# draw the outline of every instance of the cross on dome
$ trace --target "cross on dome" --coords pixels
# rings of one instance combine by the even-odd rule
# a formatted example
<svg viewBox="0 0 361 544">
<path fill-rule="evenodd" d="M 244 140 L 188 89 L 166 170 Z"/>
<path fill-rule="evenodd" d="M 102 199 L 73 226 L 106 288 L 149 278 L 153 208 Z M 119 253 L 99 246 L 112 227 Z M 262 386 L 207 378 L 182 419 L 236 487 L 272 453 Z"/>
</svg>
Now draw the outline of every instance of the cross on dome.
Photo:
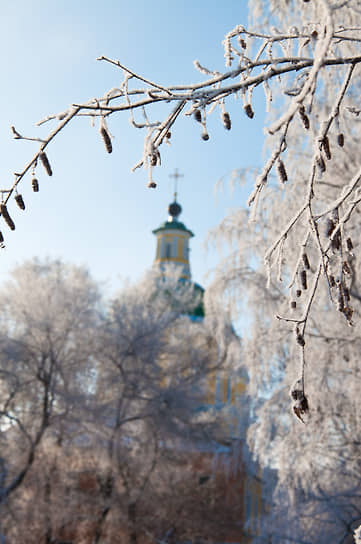
<svg viewBox="0 0 361 544">
<path fill-rule="evenodd" d="M 177 197 L 178 179 L 183 178 L 184 176 L 184 175 L 179 173 L 177 168 L 176 167 L 174 173 L 169 175 L 169 177 L 174 178 L 174 197 L 176 203 Z"/>
</svg>

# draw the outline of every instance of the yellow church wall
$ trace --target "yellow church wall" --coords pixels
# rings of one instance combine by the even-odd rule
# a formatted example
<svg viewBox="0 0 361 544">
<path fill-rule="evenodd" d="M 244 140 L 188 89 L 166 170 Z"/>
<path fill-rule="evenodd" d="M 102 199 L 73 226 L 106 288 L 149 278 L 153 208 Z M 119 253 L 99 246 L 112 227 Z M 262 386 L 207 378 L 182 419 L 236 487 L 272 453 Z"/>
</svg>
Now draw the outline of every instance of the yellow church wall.
<svg viewBox="0 0 361 544">
<path fill-rule="evenodd" d="M 221 408 L 235 406 L 240 398 L 246 391 L 246 384 L 242 378 L 232 375 L 227 375 L 223 372 L 214 371 L 207 377 L 206 388 L 204 398 L 205 405 Z M 238 431 L 239 420 L 233 409 L 228 413 L 221 426 L 223 431 L 226 436 L 235 436 Z"/>
<path fill-rule="evenodd" d="M 232 376 L 226 375 L 224 373 L 220 374 L 213 372 L 208 376 L 207 391 L 206 397 L 208 404 L 215 404 L 220 401 L 223 404 L 235 404 L 237 398 L 243 394 L 246 389 L 246 385 L 243 379 Z"/>
<path fill-rule="evenodd" d="M 165 258 L 157 258 L 154 262 L 157 264 L 163 262 L 173 262 L 185 264 L 189 264 L 189 262 L 187 259 L 175 257 L 167 257 L 169 258 L 163 257 Z"/>
<path fill-rule="evenodd" d="M 216 372 L 211 372 L 208 378 L 207 388 L 206 399 L 206 403 L 211 405 L 215 403 L 216 396 L 216 392 L 217 376 Z"/>
<path fill-rule="evenodd" d="M 186 264 L 190 261 L 184 257 L 184 248 L 186 247 L 189 236 L 180 232 L 173 232 L 169 234 L 162 233 L 157 236 L 157 242 L 156 257 L 155 262 L 173 261 L 180 262 Z M 173 247 L 175 237 L 177 240 L 177 246 L 176 257 L 161 257 L 161 242 L 163 239 L 165 244 L 171 244 Z"/>
</svg>

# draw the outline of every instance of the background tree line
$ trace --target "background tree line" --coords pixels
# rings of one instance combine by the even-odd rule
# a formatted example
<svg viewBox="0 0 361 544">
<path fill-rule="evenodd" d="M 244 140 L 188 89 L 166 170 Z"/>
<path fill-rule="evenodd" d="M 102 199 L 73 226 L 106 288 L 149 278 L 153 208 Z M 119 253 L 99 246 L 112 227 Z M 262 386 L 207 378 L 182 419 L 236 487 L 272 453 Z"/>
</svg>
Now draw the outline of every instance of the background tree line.
<svg viewBox="0 0 361 544">
<path fill-rule="evenodd" d="M 223 502 L 226 491 L 225 480 L 220 473 L 217 481 L 212 478 L 212 453 L 218 444 L 228 440 L 218 414 L 209 405 L 207 383 L 210 375 L 234 364 L 239 351 L 239 341 L 229 324 L 224 333 L 227 343 L 217 343 L 208 320 L 194 321 L 188 315 L 200 302 L 192 284 L 180 283 L 178 271 L 171 271 L 162 278 L 151 272 L 138 284 L 126 288 L 109 303 L 103 300 L 98 286 L 85 269 L 55 261 L 42 262 L 35 260 L 19 267 L 1 293 L 0 385 L 1 389 L 0 433 L 1 445 L 1 531 L 4 542 L 50 543 L 63 542 L 155 542 L 167 535 L 175 539 L 205 538 L 216 527 L 226 532 L 233 526 L 239 527 L 240 499 L 231 504 Z"/>
</svg>

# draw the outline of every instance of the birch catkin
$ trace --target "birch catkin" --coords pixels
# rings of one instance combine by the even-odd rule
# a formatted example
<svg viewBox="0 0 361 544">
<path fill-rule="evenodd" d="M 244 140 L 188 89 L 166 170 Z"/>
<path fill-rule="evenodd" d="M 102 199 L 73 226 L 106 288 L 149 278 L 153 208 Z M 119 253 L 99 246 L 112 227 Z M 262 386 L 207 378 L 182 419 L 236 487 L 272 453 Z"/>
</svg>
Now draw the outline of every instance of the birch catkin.
<svg viewBox="0 0 361 544">
<path fill-rule="evenodd" d="M 327 136 L 324 136 L 323 140 L 322 141 L 322 146 L 327 160 L 331 160 L 331 153 L 329 144 L 329 140 Z"/>
<path fill-rule="evenodd" d="M 194 117 L 196 121 L 200 123 L 202 122 L 202 118 L 201 111 L 198 109 L 197 108 L 194 112 Z"/>
<path fill-rule="evenodd" d="M 15 230 L 15 225 L 8 212 L 6 205 L 3 202 L 0 206 L 0 212 L 4 219 L 7 224 L 11 230 Z"/>
<path fill-rule="evenodd" d="M 110 137 L 108 132 L 105 127 L 101 127 L 100 132 L 102 139 L 103 139 L 106 150 L 108 153 L 112 153 L 112 145 Z"/>
<path fill-rule="evenodd" d="M 25 210 L 25 204 L 23 200 L 23 198 L 21 194 L 17 194 L 15 197 L 15 200 L 17 204 L 20 209 Z"/>
<path fill-rule="evenodd" d="M 327 219 L 326 228 L 326 236 L 330 238 L 336 226 L 334 222 L 331 218 L 329 218 Z"/>
<path fill-rule="evenodd" d="M 33 178 L 32 179 L 32 188 L 33 192 L 39 192 L 39 186 L 38 181 L 35 177 Z"/>
<path fill-rule="evenodd" d="M 280 158 L 277 163 L 277 171 L 279 179 L 283 185 L 288 179 L 287 172 L 284 164 L 282 160 Z"/>
<path fill-rule="evenodd" d="M 344 145 L 344 135 L 345 134 L 341 133 L 339 134 L 338 134 L 337 138 L 337 142 L 340 147 L 343 147 Z"/>
<path fill-rule="evenodd" d="M 301 270 L 300 275 L 300 279 L 301 285 L 304 290 L 307 290 L 307 275 L 306 270 Z"/>
<path fill-rule="evenodd" d="M 299 114 L 304 127 L 307 131 L 310 127 L 310 124 L 309 119 L 305 112 L 305 107 L 303 106 L 302 105 L 299 109 Z"/>
<path fill-rule="evenodd" d="M 325 172 L 326 170 L 326 165 L 324 160 L 321 154 L 317 156 L 316 161 L 316 162 L 321 174 Z"/>
<path fill-rule="evenodd" d="M 305 253 L 303 253 L 302 258 L 305 268 L 308 270 L 310 269 L 310 265 L 307 254 Z"/>
<path fill-rule="evenodd" d="M 41 152 L 39 155 L 40 160 L 46 172 L 49 176 L 52 176 L 52 170 L 47 156 L 45 152 Z"/>
<path fill-rule="evenodd" d="M 231 128 L 231 122 L 229 114 L 226 112 L 224 112 L 222 116 L 222 121 L 224 126 L 226 130 L 230 130 Z"/>
<path fill-rule="evenodd" d="M 244 107 L 244 110 L 247 116 L 252 119 L 254 116 L 254 112 L 252 108 L 251 104 L 247 103 Z"/>
</svg>

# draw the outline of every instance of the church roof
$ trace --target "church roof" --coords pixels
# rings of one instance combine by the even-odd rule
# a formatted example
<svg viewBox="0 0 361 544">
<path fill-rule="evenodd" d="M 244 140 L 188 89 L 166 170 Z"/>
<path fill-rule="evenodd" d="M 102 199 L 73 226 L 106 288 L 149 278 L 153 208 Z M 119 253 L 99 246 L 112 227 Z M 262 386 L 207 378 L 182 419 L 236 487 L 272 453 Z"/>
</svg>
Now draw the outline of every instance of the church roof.
<svg viewBox="0 0 361 544">
<path fill-rule="evenodd" d="M 204 292 L 204 288 L 197 283 L 193 282 L 192 282 L 196 296 L 200 296 L 199 304 L 191 311 L 188 314 L 191 319 L 202 319 L 206 316 L 205 315 L 203 300 Z"/>
<path fill-rule="evenodd" d="M 186 228 L 185 224 L 183 223 L 178 221 L 173 219 L 172 221 L 166 221 L 161 224 L 158 228 L 153 230 L 153 234 L 155 234 L 159 232 L 171 229 L 174 230 L 182 230 L 190 234 L 191 238 L 192 237 L 194 236 L 193 232 Z"/>
</svg>

